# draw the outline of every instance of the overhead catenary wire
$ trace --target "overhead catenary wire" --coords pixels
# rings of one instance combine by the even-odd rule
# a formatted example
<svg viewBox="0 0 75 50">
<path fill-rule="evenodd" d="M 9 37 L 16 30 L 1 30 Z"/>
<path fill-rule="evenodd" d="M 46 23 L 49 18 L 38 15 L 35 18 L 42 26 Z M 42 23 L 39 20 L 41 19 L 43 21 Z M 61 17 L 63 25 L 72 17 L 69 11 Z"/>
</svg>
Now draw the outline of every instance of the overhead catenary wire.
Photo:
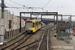
<svg viewBox="0 0 75 50">
<path fill-rule="evenodd" d="M 8 5 L 13 7 L 15 6 L 8 4 L 10 3 L 4 2 Z"/>
<path fill-rule="evenodd" d="M 37 8 L 42 9 L 42 7 L 28 7 L 24 5 L 18 3 L 11 0 L 10 1 L 18 5 L 28 8 Z"/>
<path fill-rule="evenodd" d="M 26 9 L 42 9 L 42 7 L 15 7 L 5 2 L 7 4 L 13 7 L 6 7 L 9 8 L 14 8 L 21 9 L 19 8 Z"/>
<path fill-rule="evenodd" d="M 22 7 L 18 7 L 10 5 L 11 4 L 4 2 L 7 4 L 11 6 L 11 7 L 6 6 L 5 8 L 11 8 L 20 9 L 18 10 L 22 9 L 33 9 L 31 10 L 36 9 L 42 9 L 43 11 L 43 7 L 28 7 L 19 3 L 15 2 L 11 0 L 10 1 L 16 4 L 21 6 Z M 23 10 L 21 10 L 21 11 L 22 11 Z"/>
<path fill-rule="evenodd" d="M 25 6 L 21 4 L 13 1 L 11 0 L 10 1 L 18 5 L 23 6 Z"/>
<path fill-rule="evenodd" d="M 42 9 L 42 7 L 16 7 L 6 2 L 4 2 L 8 5 L 10 5 L 5 7 L 6 8 L 12 8 L 22 11 L 24 11 L 20 9 L 39 9 L 37 8 Z M 12 7 L 9 7 L 10 6 Z"/>
<path fill-rule="evenodd" d="M 4 2 L 8 5 L 14 7 L 14 6 L 6 2 Z M 23 11 L 24 10 L 20 10 L 20 9 L 16 7 L 17 10 Z M 9 8 L 7 5 L 6 8 Z"/>
<path fill-rule="evenodd" d="M 24 7 L 7 7 L 10 8 L 22 8 L 25 9 L 23 8 L 32 9 L 43 9 L 43 7 L 28 7 L 19 3 L 15 2 L 11 0 L 10 1 L 18 5 L 22 6 Z"/>
<path fill-rule="evenodd" d="M 45 6 L 42 8 L 44 8 L 49 4 L 51 0 L 49 0 Z"/>
</svg>

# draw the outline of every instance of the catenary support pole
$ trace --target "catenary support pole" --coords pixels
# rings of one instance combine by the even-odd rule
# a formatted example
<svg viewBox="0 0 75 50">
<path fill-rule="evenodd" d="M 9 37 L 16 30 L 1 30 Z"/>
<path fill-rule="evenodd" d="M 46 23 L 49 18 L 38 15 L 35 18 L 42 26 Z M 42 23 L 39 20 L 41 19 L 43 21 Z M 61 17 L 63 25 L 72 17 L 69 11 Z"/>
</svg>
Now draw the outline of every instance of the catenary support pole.
<svg viewBox="0 0 75 50">
<path fill-rule="evenodd" d="M 21 12 L 20 15 L 20 27 L 19 31 L 21 34 Z"/>
<path fill-rule="evenodd" d="M 55 20 L 55 14 L 54 17 L 54 23 L 56 23 Z"/>
<path fill-rule="evenodd" d="M 41 22 L 42 20 L 42 14 L 41 16 Z"/>
<path fill-rule="evenodd" d="M 57 12 L 56 19 L 56 23 L 58 26 L 58 14 Z"/>
<path fill-rule="evenodd" d="M 72 16 L 70 14 L 70 23 L 71 21 Z"/>
<path fill-rule="evenodd" d="M 4 41 L 4 31 L 5 33 L 4 28 L 4 0 L 1 0 L 1 9 L 2 7 L 1 14 L 1 28 L 0 39 L 0 45 L 3 45 Z"/>
<path fill-rule="evenodd" d="M 30 19 L 32 19 L 32 14 L 30 14 Z"/>
<path fill-rule="evenodd" d="M 63 16 L 61 14 L 61 24 L 62 22 Z"/>
</svg>

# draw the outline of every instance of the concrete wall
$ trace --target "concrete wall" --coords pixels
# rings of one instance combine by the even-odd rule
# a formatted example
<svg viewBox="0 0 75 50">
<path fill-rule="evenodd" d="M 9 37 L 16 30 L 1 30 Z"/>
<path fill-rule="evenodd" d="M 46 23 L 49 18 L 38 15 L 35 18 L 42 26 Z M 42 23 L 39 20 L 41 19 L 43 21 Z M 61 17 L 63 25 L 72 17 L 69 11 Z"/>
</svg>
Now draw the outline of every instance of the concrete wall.
<svg viewBox="0 0 75 50">
<path fill-rule="evenodd" d="M 13 30 L 19 29 L 20 22 L 20 18 L 15 16 L 15 15 L 10 14 L 8 10 L 5 10 L 4 15 L 5 13 L 4 17 L 5 21 L 5 31 L 14 31 Z M 11 29 L 11 27 L 9 30 L 9 20 L 12 20 L 11 26 L 12 24 L 12 30 Z M 1 9 L 0 11 L 0 34 L 1 32 Z M 21 24 L 23 28 L 24 26 L 24 20 L 22 19 L 21 18 L 22 24 Z"/>
<path fill-rule="evenodd" d="M 7 10 L 4 12 L 5 16 L 4 14 L 5 24 L 5 29 L 10 29 L 8 28 L 9 26 L 8 27 L 9 22 L 8 24 L 9 14 Z"/>
</svg>

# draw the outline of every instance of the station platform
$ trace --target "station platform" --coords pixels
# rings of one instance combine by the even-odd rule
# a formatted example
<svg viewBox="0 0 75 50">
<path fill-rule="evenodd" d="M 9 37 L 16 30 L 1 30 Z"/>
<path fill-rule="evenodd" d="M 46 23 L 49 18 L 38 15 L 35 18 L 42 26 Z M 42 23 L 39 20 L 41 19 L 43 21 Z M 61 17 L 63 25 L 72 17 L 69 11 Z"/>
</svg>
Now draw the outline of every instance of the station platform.
<svg viewBox="0 0 75 50">
<path fill-rule="evenodd" d="M 75 37 L 74 35 L 73 38 L 74 39 L 70 39 L 70 43 L 67 43 L 63 40 L 58 40 L 57 37 L 53 37 L 55 36 L 53 35 L 57 33 L 52 34 L 54 33 L 50 33 L 50 41 L 51 41 L 50 45 L 50 49 L 53 50 L 75 50 L 75 39 L 74 41 Z"/>
</svg>

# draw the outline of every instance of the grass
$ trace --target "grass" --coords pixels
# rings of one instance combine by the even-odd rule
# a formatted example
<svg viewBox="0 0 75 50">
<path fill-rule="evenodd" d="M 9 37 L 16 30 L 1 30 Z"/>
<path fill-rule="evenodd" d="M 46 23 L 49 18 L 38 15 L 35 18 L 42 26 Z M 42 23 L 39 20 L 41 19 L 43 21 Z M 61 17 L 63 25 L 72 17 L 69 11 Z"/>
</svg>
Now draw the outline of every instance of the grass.
<svg viewBox="0 0 75 50">
<path fill-rule="evenodd" d="M 10 38 L 11 39 L 12 39 L 16 38 L 19 34 L 16 35 Z M 5 43 L 7 45 L 10 43 Z"/>
<path fill-rule="evenodd" d="M 11 39 L 12 39 L 16 38 L 19 34 L 16 35 L 10 38 Z"/>
</svg>

